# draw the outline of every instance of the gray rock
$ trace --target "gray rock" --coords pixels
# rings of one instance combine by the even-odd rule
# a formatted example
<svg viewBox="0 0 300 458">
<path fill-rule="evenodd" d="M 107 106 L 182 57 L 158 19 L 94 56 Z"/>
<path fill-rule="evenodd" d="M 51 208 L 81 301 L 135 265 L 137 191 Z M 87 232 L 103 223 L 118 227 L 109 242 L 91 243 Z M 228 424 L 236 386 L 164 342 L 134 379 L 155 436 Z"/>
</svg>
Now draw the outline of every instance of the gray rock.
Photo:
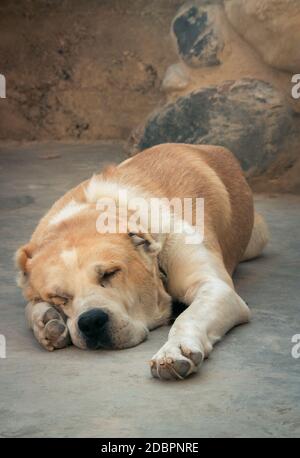
<svg viewBox="0 0 300 458">
<path fill-rule="evenodd" d="M 185 63 L 193 67 L 197 67 L 210 66 L 220 64 L 219 55 L 224 46 L 222 34 L 217 24 L 216 17 L 216 10 L 214 6 L 204 4 L 199 6 L 195 4 L 182 8 L 172 22 L 172 31 L 174 35 L 177 46 L 178 53 Z"/>
<path fill-rule="evenodd" d="M 281 151 L 287 136 L 292 131 L 293 121 L 293 113 L 284 100 L 283 96 L 269 83 L 262 81 L 250 79 L 244 79 L 237 81 L 227 81 L 218 86 L 207 87 L 177 99 L 176 102 L 166 105 L 159 111 L 150 116 L 138 143 L 138 151 L 154 145 L 167 142 L 222 145 L 230 149 L 240 161 L 242 168 L 252 174 L 258 174 L 266 170 Z"/>
<path fill-rule="evenodd" d="M 189 83 L 190 78 L 188 73 L 186 69 L 184 68 L 183 64 L 178 63 L 170 66 L 167 70 L 164 78 L 162 84 L 162 89 L 166 91 L 181 90 L 187 87 Z"/>
</svg>

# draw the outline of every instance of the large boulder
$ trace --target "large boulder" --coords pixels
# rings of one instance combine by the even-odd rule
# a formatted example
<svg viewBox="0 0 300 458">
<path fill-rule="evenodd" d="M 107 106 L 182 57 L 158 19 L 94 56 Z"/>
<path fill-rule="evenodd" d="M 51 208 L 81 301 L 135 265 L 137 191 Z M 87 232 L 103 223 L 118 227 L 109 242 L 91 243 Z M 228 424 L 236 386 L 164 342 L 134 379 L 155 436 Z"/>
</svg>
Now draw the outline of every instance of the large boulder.
<svg viewBox="0 0 300 458">
<path fill-rule="evenodd" d="M 300 0 L 225 0 L 225 9 L 230 22 L 239 34 L 258 51 L 266 63 L 281 70 L 289 71 L 295 73 L 299 73 L 300 63 Z"/>
<path fill-rule="evenodd" d="M 285 141 L 293 125 L 293 113 L 280 93 L 269 83 L 251 79 L 244 79 L 237 81 L 227 81 L 218 86 L 207 87 L 179 98 L 173 103 L 168 104 L 149 117 L 137 143 L 137 151 L 158 144 L 168 142 L 199 144 L 213 144 L 225 146 L 231 150 L 239 160 L 244 170 L 253 175 L 264 172 L 282 150 Z"/>
<path fill-rule="evenodd" d="M 210 4 L 212 2 L 200 2 L 192 4 L 184 5 L 175 17 L 172 23 L 172 33 L 176 43 L 177 51 L 179 55 L 187 65 L 194 67 L 210 66 L 220 64 L 220 60 L 219 56 L 224 46 L 222 33 L 218 23 L 218 7 Z"/>
</svg>

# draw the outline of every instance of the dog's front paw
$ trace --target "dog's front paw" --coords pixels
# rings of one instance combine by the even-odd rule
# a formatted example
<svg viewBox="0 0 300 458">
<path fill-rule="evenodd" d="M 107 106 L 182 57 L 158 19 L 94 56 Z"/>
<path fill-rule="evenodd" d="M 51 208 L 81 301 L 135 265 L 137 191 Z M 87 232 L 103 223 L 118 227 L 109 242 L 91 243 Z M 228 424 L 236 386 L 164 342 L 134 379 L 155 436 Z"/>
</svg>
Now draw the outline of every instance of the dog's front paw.
<svg viewBox="0 0 300 458">
<path fill-rule="evenodd" d="M 33 331 L 35 336 L 38 341 L 46 350 L 51 351 L 55 349 L 59 349 L 68 346 L 71 342 L 69 332 L 67 326 L 59 312 L 54 308 L 46 304 L 46 306 L 42 307 L 35 311 L 34 315 L 33 324 Z M 40 305 L 38 303 L 37 307 Z"/>
<path fill-rule="evenodd" d="M 202 350 L 189 339 L 182 339 L 178 340 L 171 339 L 154 355 L 150 362 L 151 372 L 153 377 L 165 380 L 182 379 L 197 371 L 198 368 L 204 359 Z"/>
</svg>

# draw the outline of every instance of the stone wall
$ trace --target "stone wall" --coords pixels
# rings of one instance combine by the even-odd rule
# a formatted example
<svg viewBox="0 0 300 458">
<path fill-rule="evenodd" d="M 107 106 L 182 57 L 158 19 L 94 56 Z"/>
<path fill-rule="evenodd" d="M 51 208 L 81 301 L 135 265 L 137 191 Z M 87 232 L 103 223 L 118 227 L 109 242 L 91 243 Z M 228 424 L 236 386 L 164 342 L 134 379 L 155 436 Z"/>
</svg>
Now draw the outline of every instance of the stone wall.
<svg viewBox="0 0 300 458">
<path fill-rule="evenodd" d="M 30 141 L 35 140 L 73 140 L 92 141 L 102 139 L 126 139 L 133 127 L 157 105 L 162 97 L 160 86 L 166 68 L 175 57 L 169 34 L 170 23 L 182 0 L 74 0 L 26 0 L 22 1 L 0 0 L 0 73 L 5 75 L 7 83 L 7 99 L 0 99 L 0 140 Z"/>
</svg>

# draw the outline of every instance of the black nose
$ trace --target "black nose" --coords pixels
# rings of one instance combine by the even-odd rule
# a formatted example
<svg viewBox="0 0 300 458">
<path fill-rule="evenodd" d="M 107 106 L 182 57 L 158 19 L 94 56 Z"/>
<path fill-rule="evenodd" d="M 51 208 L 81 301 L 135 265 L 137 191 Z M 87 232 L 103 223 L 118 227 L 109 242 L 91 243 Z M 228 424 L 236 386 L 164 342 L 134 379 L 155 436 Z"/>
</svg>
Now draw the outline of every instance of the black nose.
<svg viewBox="0 0 300 458">
<path fill-rule="evenodd" d="M 86 341 L 88 348 L 97 348 L 101 346 L 109 346 L 109 338 L 107 329 L 107 325 L 109 318 L 107 313 L 100 309 L 92 309 L 88 311 L 83 313 L 78 320 L 78 327 Z"/>
</svg>

